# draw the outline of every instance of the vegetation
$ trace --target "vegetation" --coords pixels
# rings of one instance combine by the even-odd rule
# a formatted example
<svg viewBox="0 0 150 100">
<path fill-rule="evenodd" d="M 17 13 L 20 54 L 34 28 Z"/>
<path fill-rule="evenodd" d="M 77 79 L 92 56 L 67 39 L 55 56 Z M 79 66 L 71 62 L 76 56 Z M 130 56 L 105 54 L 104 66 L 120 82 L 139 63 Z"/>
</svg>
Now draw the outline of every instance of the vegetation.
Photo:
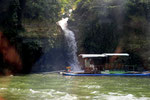
<svg viewBox="0 0 150 100">
<path fill-rule="evenodd" d="M 70 24 L 75 31 L 78 30 L 77 37 L 78 41 L 79 53 L 89 53 L 120 52 L 126 52 L 130 54 L 130 60 L 126 61 L 126 64 L 136 65 L 138 67 L 143 67 L 148 68 L 149 66 L 148 60 L 149 58 L 149 40 L 150 36 L 147 34 L 149 34 L 150 14 L 150 2 L 147 0 L 100 0 L 102 1 L 96 0 L 82 0 L 78 5 L 77 9 L 73 12 L 73 18 L 71 22 L 70 20 Z"/>
<path fill-rule="evenodd" d="M 35 63 L 41 56 L 43 54 L 54 48 L 62 48 L 61 44 L 62 44 L 63 37 L 60 31 L 60 29 L 56 24 L 56 23 L 61 17 L 61 10 L 62 4 L 55 0 L 7 0 L 9 1 L 2 0 L 0 4 L 1 8 L 2 8 L 0 12 L 1 17 L 0 20 L 0 29 L 3 33 L 5 37 L 9 40 L 10 44 L 14 46 L 16 50 L 19 54 L 22 61 L 22 68 L 21 72 L 19 70 L 19 73 L 29 73 L 31 71 L 32 67 Z M 7 67 L 9 63 L 11 63 L 9 61 L 5 61 L 3 58 L 3 54 L 2 53 L 1 59 L 3 59 L 3 60 L 0 61 L 3 67 L 1 69 L 1 73 L 5 75 L 5 70 L 11 70 L 11 64 L 10 67 Z M 61 41 L 57 41 L 58 38 Z M 15 66 L 14 69 L 15 71 Z"/>
<path fill-rule="evenodd" d="M 126 61 L 128 65 L 129 64 L 137 65 L 139 67 L 144 67 L 148 69 L 150 66 L 149 50 L 150 44 L 149 46 L 150 40 L 149 42 L 150 34 L 149 36 L 150 14 L 150 1 L 146 0 L 6 0 L 0 0 L 0 30 L 10 43 L 16 50 L 20 56 L 22 63 L 22 69 L 20 73 L 29 73 L 31 70 L 33 65 L 37 65 L 34 63 L 37 62 L 42 55 L 50 52 L 49 56 L 52 61 L 47 67 L 57 65 L 57 66 L 65 66 L 65 62 L 61 61 L 60 65 L 55 64 L 57 63 L 52 64 L 53 60 L 60 60 L 65 59 L 65 44 L 63 35 L 60 28 L 56 23 L 58 21 L 63 17 L 68 16 L 69 9 L 73 9 L 73 13 L 70 19 L 69 24 L 70 28 L 75 31 L 78 43 L 78 53 L 94 53 L 117 52 L 125 52 L 130 53 L 130 58 Z M 5 74 L 5 70 L 13 69 L 7 65 L 10 63 L 3 58 L 3 54 L 4 53 L 0 52 L 0 63 L 3 67 L 0 68 L 1 73 Z M 51 57 L 54 53 L 61 57 Z M 59 53 L 54 52 L 59 50 Z"/>
</svg>

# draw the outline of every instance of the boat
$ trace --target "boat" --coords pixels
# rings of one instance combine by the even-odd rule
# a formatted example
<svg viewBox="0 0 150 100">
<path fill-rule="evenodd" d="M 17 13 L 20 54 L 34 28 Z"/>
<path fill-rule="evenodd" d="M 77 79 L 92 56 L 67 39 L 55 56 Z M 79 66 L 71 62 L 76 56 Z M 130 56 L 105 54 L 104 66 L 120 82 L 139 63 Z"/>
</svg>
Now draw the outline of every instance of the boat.
<svg viewBox="0 0 150 100">
<path fill-rule="evenodd" d="M 127 53 L 105 53 L 101 54 L 81 54 L 78 56 L 82 57 L 84 64 L 84 70 L 81 72 L 74 72 L 72 71 L 73 72 L 68 71 L 59 73 L 65 76 L 150 76 L 150 72 L 148 71 L 137 71 L 131 70 L 133 71 L 127 70 L 126 71 L 126 66 L 123 66 L 122 71 L 115 71 L 114 69 L 108 70 L 110 69 L 105 67 L 108 67 L 104 65 L 102 66 L 98 66 L 96 65 L 92 62 L 90 61 L 93 59 L 100 58 L 104 59 L 102 58 L 107 59 L 108 57 L 112 57 L 116 56 L 114 57 L 118 56 L 116 57 L 123 56 L 129 56 L 129 54 Z M 70 66 L 69 68 L 71 68 Z"/>
</svg>

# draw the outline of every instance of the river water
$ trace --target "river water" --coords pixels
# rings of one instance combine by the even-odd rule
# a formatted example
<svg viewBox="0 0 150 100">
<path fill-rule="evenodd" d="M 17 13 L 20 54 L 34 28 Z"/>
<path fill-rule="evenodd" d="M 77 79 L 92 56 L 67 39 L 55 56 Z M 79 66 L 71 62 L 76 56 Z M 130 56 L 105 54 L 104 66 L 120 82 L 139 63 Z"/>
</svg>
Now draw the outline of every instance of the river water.
<svg viewBox="0 0 150 100">
<path fill-rule="evenodd" d="M 110 77 L 106 76 L 100 77 L 70 77 L 64 76 L 57 74 L 30 74 L 32 75 L 20 76 L 10 76 L 0 77 L 0 97 L 4 100 L 150 100 L 150 81 L 149 77 Z"/>
</svg>

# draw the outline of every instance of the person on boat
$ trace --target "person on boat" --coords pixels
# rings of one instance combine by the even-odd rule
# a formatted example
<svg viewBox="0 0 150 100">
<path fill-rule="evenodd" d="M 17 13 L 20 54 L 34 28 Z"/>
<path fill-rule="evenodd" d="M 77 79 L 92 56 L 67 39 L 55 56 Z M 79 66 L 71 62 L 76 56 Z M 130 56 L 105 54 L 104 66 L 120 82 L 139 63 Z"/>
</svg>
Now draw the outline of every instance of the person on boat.
<svg viewBox="0 0 150 100">
<path fill-rule="evenodd" d="M 87 73 L 91 73 L 90 63 L 90 59 L 89 58 L 85 58 L 85 65 L 84 72 Z"/>
<path fill-rule="evenodd" d="M 86 58 L 85 61 L 85 73 L 91 73 L 89 74 L 97 73 L 97 68 L 95 68 L 93 60 L 91 59 Z"/>
<path fill-rule="evenodd" d="M 69 65 L 67 68 L 66 66 L 67 72 L 71 72 L 71 67 Z"/>
<path fill-rule="evenodd" d="M 90 65 L 90 59 L 86 58 L 85 59 L 85 67 L 89 67 Z"/>
<path fill-rule="evenodd" d="M 97 68 L 94 64 L 94 62 L 91 58 L 90 65 L 91 69 L 92 67 L 92 73 L 96 74 L 97 72 L 98 74 L 98 69 Z"/>
</svg>

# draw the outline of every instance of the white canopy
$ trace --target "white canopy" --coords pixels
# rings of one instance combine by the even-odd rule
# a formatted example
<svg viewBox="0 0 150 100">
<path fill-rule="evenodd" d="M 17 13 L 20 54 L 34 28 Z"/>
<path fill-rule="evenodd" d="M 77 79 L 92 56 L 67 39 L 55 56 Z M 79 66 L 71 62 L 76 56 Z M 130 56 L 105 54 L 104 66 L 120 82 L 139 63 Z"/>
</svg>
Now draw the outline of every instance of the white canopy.
<svg viewBox="0 0 150 100">
<path fill-rule="evenodd" d="M 106 57 L 106 55 L 102 54 L 82 54 L 78 55 L 81 56 L 83 58 L 89 58 L 102 57 Z"/>
<path fill-rule="evenodd" d="M 104 53 L 102 54 L 82 54 L 78 55 L 81 56 L 83 58 L 92 58 L 101 57 L 114 56 L 129 56 L 129 54 L 127 53 Z"/>
<path fill-rule="evenodd" d="M 129 56 L 129 54 L 127 53 L 104 53 L 104 55 L 109 56 Z"/>
</svg>

